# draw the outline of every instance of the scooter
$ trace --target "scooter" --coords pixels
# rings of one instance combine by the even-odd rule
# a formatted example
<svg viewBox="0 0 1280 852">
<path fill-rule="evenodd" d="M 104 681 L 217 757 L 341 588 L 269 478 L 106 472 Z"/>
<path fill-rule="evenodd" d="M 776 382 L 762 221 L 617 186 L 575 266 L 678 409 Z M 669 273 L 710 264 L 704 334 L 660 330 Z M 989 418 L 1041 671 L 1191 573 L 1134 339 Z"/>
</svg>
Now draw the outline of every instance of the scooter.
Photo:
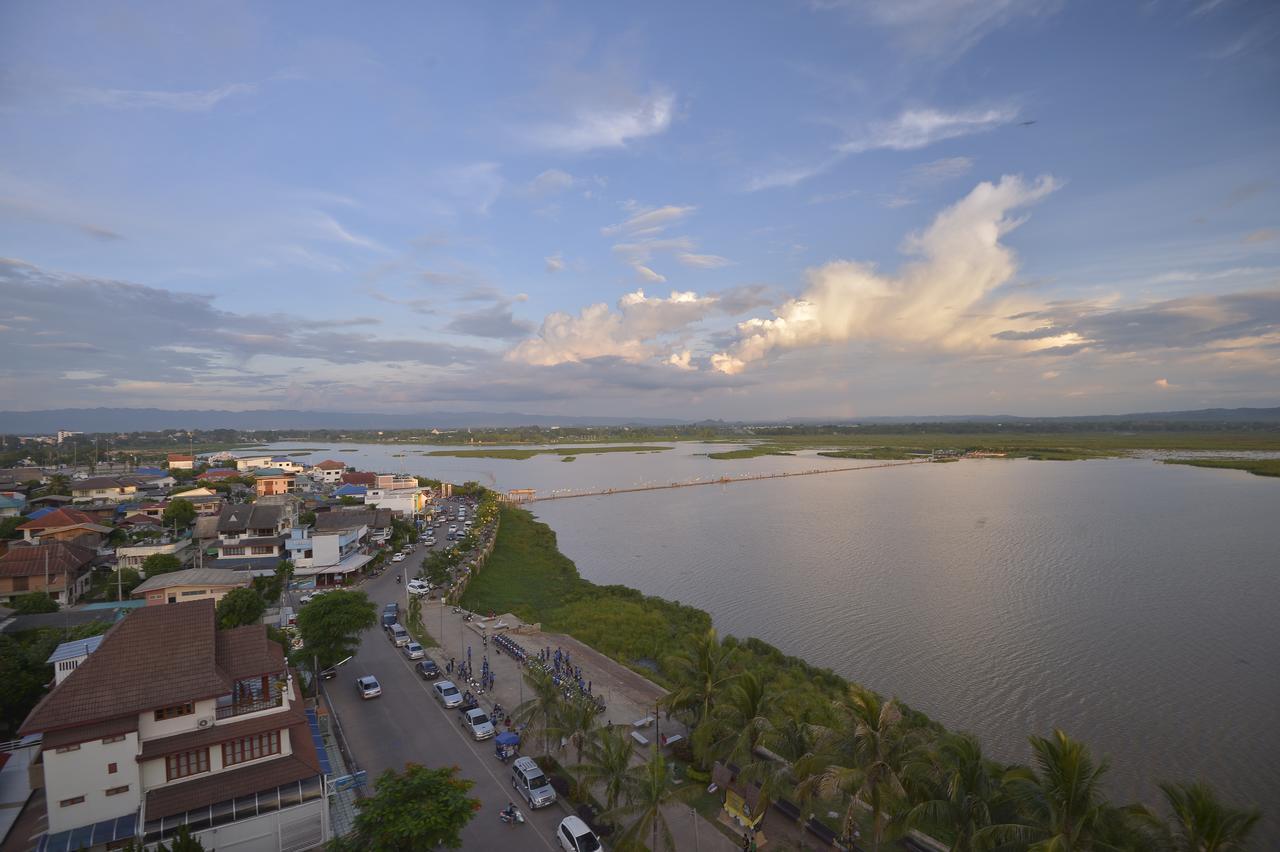
<svg viewBox="0 0 1280 852">
<path fill-rule="evenodd" d="M 510 803 L 508 807 L 499 811 L 500 820 L 505 824 L 516 825 L 525 823 L 525 819 L 521 811 Z"/>
</svg>

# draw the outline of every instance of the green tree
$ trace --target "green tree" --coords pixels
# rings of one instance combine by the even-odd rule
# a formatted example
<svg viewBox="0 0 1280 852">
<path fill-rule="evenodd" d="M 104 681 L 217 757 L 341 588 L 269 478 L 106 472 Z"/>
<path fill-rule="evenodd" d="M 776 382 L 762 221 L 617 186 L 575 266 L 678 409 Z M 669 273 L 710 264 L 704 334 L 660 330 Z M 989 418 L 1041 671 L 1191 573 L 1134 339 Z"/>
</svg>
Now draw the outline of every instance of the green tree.
<svg viewBox="0 0 1280 852">
<path fill-rule="evenodd" d="M 258 623 L 266 608 L 266 603 L 258 592 L 251 588 L 238 588 L 230 591 L 219 602 L 216 609 L 218 628 L 226 629 Z"/>
<path fill-rule="evenodd" d="M 0 539 L 12 540 L 22 538 L 22 533 L 18 531 L 17 527 L 26 522 L 27 518 L 19 516 L 0 519 Z"/>
<path fill-rule="evenodd" d="M 299 514 L 299 526 L 313 526 L 316 522 L 316 513 L 313 511 L 306 511 Z"/>
<path fill-rule="evenodd" d="M 540 731 L 544 738 L 544 754 L 551 755 L 550 738 L 558 723 L 564 699 L 559 687 L 554 683 L 551 674 L 541 669 L 529 668 L 524 671 L 525 682 L 531 689 L 531 695 L 515 709 L 514 718 L 519 724 L 528 726 L 532 731 Z"/>
<path fill-rule="evenodd" d="M 348 495 L 344 495 L 340 497 L 340 505 L 345 506 L 357 506 L 364 505 L 364 501 L 356 497 Z"/>
<path fill-rule="evenodd" d="M 142 578 L 138 571 L 130 568 L 122 568 L 110 573 L 103 582 L 102 590 L 113 600 L 126 600 L 133 590 L 142 583 Z"/>
<path fill-rule="evenodd" d="M 51 495 L 70 496 L 71 485 L 69 477 L 63 474 L 55 474 L 49 477 L 49 481 L 45 488 L 46 495 Z"/>
<path fill-rule="evenodd" d="M 304 646 L 301 653 L 303 663 L 312 666 L 314 674 L 355 653 L 360 643 L 360 633 L 377 624 L 377 607 L 363 591 L 343 590 L 329 593 L 314 600 L 302 609 L 298 616 L 298 627 Z"/>
<path fill-rule="evenodd" d="M 594 702 L 585 696 L 578 695 L 562 702 L 554 726 L 555 734 L 568 740 L 576 751 L 576 764 L 577 784 L 580 792 L 583 779 L 582 771 L 583 753 L 598 731 L 599 720 L 597 708 Z"/>
<path fill-rule="evenodd" d="M 143 574 L 148 578 L 180 570 L 183 566 L 181 561 L 176 555 L 165 553 L 158 553 L 147 557 L 141 566 Z"/>
<path fill-rule="evenodd" d="M 697 789 L 676 788 L 669 782 L 667 764 L 655 743 L 649 761 L 629 770 L 624 790 L 625 804 L 603 813 L 602 817 L 613 821 L 628 817 L 632 819 L 618 835 L 619 845 L 638 846 L 649 840 L 649 848 L 657 852 L 660 842 L 663 849 L 675 850 L 674 838 L 663 810 L 669 803 L 687 798 Z"/>
<path fill-rule="evenodd" d="M 376 781 L 373 795 L 361 801 L 353 832 L 348 836 L 334 840 L 330 846 L 331 852 L 413 852 L 440 847 L 452 849 L 462 847 L 461 832 L 481 806 L 480 801 L 468 795 L 475 782 L 457 776 L 459 766 L 430 769 L 410 762 L 401 774 L 388 769 Z"/>
<path fill-rule="evenodd" d="M 599 784 L 604 789 L 606 810 L 614 810 L 625 790 L 633 752 L 631 739 L 627 731 L 620 727 L 611 727 L 600 729 L 599 734 L 589 740 L 585 749 L 586 759 L 578 766 L 580 783 Z"/>
<path fill-rule="evenodd" d="M 17 614 L 22 615 L 50 613 L 57 612 L 60 608 L 59 604 L 48 592 L 30 592 L 19 596 L 13 600 L 13 608 Z"/>
<path fill-rule="evenodd" d="M 1258 808 L 1234 808 L 1220 801 L 1211 787 L 1203 782 L 1189 783 L 1163 783 L 1159 785 L 1172 816 L 1171 824 L 1166 824 L 1153 817 L 1165 847 L 1176 852 L 1236 852 L 1247 849 L 1250 836 L 1262 817 Z"/>
<path fill-rule="evenodd" d="M 169 502 L 163 513 L 162 518 L 165 526 L 171 528 L 185 529 L 193 523 L 197 513 L 194 505 L 188 500 L 181 498 L 175 498 Z"/>
<path fill-rule="evenodd" d="M 694 727 L 709 718 L 721 691 L 737 677 L 731 670 L 735 650 L 719 642 L 715 629 L 711 628 L 706 633 L 692 638 L 688 646 L 667 659 L 668 665 L 680 685 L 665 700 L 666 706 L 673 710 L 685 710 L 692 712 Z"/>
<path fill-rule="evenodd" d="M 1103 800 L 1101 782 L 1108 769 L 1107 760 L 1095 763 L 1084 744 L 1055 729 L 1049 738 L 1034 736 L 1029 738 L 1035 757 L 1036 768 L 1018 767 L 1006 773 L 1008 787 L 1019 805 L 1020 815 L 1016 821 L 988 827 L 978 832 L 978 839 L 986 845 L 994 841 L 1030 844 L 1030 849 L 1054 852 L 1073 852 L 1093 849 L 1098 836 L 1106 832 L 1117 815 Z"/>
<path fill-rule="evenodd" d="M 909 782 L 918 787 L 925 798 L 909 810 L 904 821 L 906 827 L 939 830 L 952 838 L 950 849 L 954 852 L 976 852 L 983 847 L 978 841 L 979 832 L 996 823 L 1010 800 L 1003 781 L 1004 769 L 985 758 L 977 738 L 967 733 L 948 733 L 941 736 L 932 748 L 922 749 L 903 771 Z"/>
<path fill-rule="evenodd" d="M 253 589 L 257 591 L 267 605 L 272 605 L 278 602 L 283 592 L 288 586 L 289 581 L 294 571 L 294 566 L 291 561 L 282 559 L 277 564 L 272 575 L 255 577 L 252 582 Z"/>
<path fill-rule="evenodd" d="M 755 752 L 773 728 L 770 718 L 774 711 L 774 697 L 765 684 L 763 679 L 753 672 L 748 671 L 741 674 L 726 692 L 723 702 L 717 706 L 710 722 L 698 728 L 694 743 L 701 743 L 704 763 L 710 763 L 717 758 L 724 758 L 742 766 L 756 761 Z"/>
</svg>

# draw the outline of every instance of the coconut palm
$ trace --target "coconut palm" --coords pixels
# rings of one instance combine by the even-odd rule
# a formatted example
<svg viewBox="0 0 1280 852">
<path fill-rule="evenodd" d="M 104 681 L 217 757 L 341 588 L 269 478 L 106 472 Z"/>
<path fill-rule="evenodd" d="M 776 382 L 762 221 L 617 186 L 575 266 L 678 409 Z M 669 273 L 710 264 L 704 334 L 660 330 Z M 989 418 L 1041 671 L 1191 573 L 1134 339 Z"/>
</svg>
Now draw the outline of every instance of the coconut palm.
<svg viewBox="0 0 1280 852">
<path fill-rule="evenodd" d="M 676 679 L 681 685 L 663 701 L 670 710 L 687 710 L 692 712 L 694 727 L 709 718 L 719 696 L 724 689 L 737 676 L 729 670 L 734 657 L 734 649 L 722 645 L 713 627 L 704 634 L 692 638 L 688 647 L 669 657 L 667 661 Z"/>
<path fill-rule="evenodd" d="M 669 803 L 681 800 L 696 791 L 690 788 L 675 788 L 669 782 L 666 762 L 655 744 L 648 762 L 632 768 L 627 774 L 624 789 L 625 804 L 603 813 L 601 817 L 614 821 L 620 818 L 632 817 L 618 836 L 618 845 L 625 848 L 642 847 L 647 839 L 651 841 L 649 848 L 657 852 L 660 840 L 664 850 L 675 850 L 674 837 L 663 810 Z"/>
<path fill-rule="evenodd" d="M 578 765 L 580 783 L 601 784 L 604 793 L 606 811 L 615 809 L 625 789 L 633 755 L 632 741 L 627 731 L 620 727 L 610 727 L 602 729 L 587 742 L 585 749 L 586 760 Z"/>
<path fill-rule="evenodd" d="M 870 808 L 873 822 L 872 845 L 877 850 L 884 837 L 893 806 L 907 796 L 899 773 L 913 743 L 902 727 L 902 713 L 895 700 L 886 702 L 873 692 L 859 685 L 850 684 L 843 708 L 846 718 L 840 727 L 828 729 L 822 735 L 815 755 L 804 762 L 804 775 L 797 789 L 801 795 L 827 798 L 840 794 L 851 796 L 845 817 L 845 828 L 852 826 L 855 805 L 859 800 Z"/>
<path fill-rule="evenodd" d="M 1233 852 L 1246 849 L 1249 837 L 1262 815 L 1258 808 L 1235 809 L 1220 801 L 1211 787 L 1203 782 L 1188 783 L 1163 783 L 1159 785 L 1173 817 L 1171 825 L 1156 821 L 1169 849 L 1179 852 Z"/>
<path fill-rule="evenodd" d="M 524 673 L 525 681 L 532 690 L 532 695 L 515 709 L 514 716 L 517 723 L 528 726 L 535 731 L 541 731 L 544 737 L 544 753 L 550 755 L 550 738 L 558 724 L 564 700 L 559 688 L 554 682 L 550 673 L 538 668 L 527 668 Z"/>
<path fill-rule="evenodd" d="M 906 814 L 904 822 L 907 828 L 942 828 L 953 837 L 951 848 L 954 852 L 973 852 L 981 847 L 977 840 L 978 832 L 996 822 L 999 816 L 999 809 L 1010 800 L 1003 783 L 1003 770 L 983 756 L 978 739 L 969 733 L 950 733 L 942 735 L 933 748 L 920 750 L 904 769 L 904 781 L 914 788 L 912 781 L 918 781 L 928 798 L 912 807 Z"/>
<path fill-rule="evenodd" d="M 45 494 L 56 495 L 70 495 L 70 478 L 64 474 L 54 474 L 49 477 L 49 481 L 45 489 Z"/>
<path fill-rule="evenodd" d="M 1006 773 L 1006 784 L 1019 806 L 1021 817 L 1018 821 L 990 826 L 975 833 L 981 843 L 1004 842 L 1028 843 L 1031 852 L 1070 852 L 1119 848 L 1111 840 L 1120 834 L 1116 825 L 1123 815 L 1105 803 L 1100 783 L 1108 768 L 1107 761 L 1094 762 L 1086 745 L 1055 729 L 1049 738 L 1029 737 L 1035 756 L 1035 770 L 1020 766 Z"/>
<path fill-rule="evenodd" d="M 598 710 L 594 702 L 585 696 L 578 696 L 571 699 L 562 701 L 552 728 L 555 735 L 566 739 L 575 747 L 579 789 L 582 782 L 581 768 L 584 750 L 598 731 Z"/>
<path fill-rule="evenodd" d="M 713 756 L 745 765 L 756 760 L 755 751 L 774 728 L 770 718 L 774 711 L 775 696 L 769 691 L 760 677 L 752 672 L 744 672 L 730 686 L 713 716 L 715 724 L 709 727 L 715 732 L 709 745 Z"/>
</svg>

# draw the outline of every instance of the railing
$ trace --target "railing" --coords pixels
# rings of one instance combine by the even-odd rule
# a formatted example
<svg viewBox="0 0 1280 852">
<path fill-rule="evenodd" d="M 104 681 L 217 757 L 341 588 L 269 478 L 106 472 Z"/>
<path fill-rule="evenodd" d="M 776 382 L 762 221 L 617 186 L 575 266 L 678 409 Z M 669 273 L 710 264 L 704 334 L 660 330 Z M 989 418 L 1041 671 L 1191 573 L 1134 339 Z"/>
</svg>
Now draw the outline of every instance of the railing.
<svg viewBox="0 0 1280 852">
<path fill-rule="evenodd" d="M 0 742 L 0 753 L 8 753 L 16 750 L 22 748 L 41 745 L 42 740 L 41 735 L 28 738 Z"/>
<path fill-rule="evenodd" d="M 217 706 L 216 711 L 216 719 L 222 719 L 231 718 L 242 715 L 281 707 L 283 703 L 283 692 L 249 701 L 243 701 Z"/>
</svg>

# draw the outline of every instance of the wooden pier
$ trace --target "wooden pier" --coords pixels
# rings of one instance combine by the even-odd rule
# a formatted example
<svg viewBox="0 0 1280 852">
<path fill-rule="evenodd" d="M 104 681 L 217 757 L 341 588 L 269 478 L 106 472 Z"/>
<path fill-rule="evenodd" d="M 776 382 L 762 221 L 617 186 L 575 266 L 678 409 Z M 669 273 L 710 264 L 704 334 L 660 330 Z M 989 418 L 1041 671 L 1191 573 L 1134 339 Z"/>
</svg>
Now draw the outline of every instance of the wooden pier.
<svg viewBox="0 0 1280 852">
<path fill-rule="evenodd" d="M 669 483 L 539 495 L 532 489 L 511 490 L 505 497 L 509 502 L 524 503 L 632 493 L 702 486 L 725 485 L 791 477 L 808 476 L 913 465 L 933 462 L 930 457 L 900 461 L 883 462 L 875 464 L 813 469 L 803 471 L 751 474 L 736 476 L 726 476 L 714 479 L 702 479 Z"/>
</svg>

